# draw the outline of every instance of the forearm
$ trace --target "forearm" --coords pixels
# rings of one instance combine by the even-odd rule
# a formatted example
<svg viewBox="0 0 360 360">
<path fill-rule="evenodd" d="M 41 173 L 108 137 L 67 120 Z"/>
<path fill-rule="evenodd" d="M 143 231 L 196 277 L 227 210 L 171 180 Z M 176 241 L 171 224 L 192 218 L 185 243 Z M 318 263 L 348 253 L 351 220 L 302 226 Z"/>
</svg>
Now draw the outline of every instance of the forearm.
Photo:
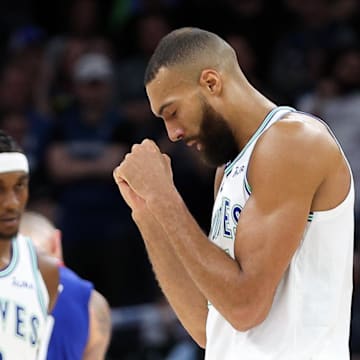
<svg viewBox="0 0 360 360">
<path fill-rule="evenodd" d="M 207 237 L 193 218 L 178 194 L 167 198 L 163 204 L 158 199 L 158 203 L 149 207 L 153 214 L 160 223 L 166 234 L 178 258 L 199 290 L 226 319 L 236 327 L 240 327 L 247 328 L 253 319 L 249 319 L 252 309 L 256 308 L 252 294 L 254 294 L 254 288 L 250 278 L 244 274 L 238 262 L 230 257 L 225 251 L 209 241 Z M 171 207 L 167 205 L 171 203 Z"/>
<path fill-rule="evenodd" d="M 169 243 L 165 233 L 159 224 L 153 220 L 150 214 L 148 216 L 144 216 L 141 221 L 136 221 L 144 241 L 151 262 L 158 281 L 162 290 L 177 316 L 185 328 L 193 338 L 201 347 L 205 347 L 206 339 L 205 331 L 207 314 L 208 310 L 207 305 L 207 300 L 194 283 L 177 257 L 173 249 Z"/>
</svg>

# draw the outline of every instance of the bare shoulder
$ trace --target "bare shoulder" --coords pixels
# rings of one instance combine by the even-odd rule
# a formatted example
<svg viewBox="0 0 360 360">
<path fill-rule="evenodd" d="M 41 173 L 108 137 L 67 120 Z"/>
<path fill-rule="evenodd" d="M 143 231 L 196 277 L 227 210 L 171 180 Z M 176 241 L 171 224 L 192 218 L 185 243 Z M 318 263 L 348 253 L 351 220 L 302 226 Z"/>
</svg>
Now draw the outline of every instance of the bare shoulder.
<svg viewBox="0 0 360 360">
<path fill-rule="evenodd" d="M 316 204 L 314 210 L 331 208 L 344 199 L 348 191 L 350 180 L 350 173 L 345 159 L 338 144 L 326 126 L 320 121 L 308 115 L 299 113 L 291 113 L 274 124 L 261 136 L 256 145 L 252 156 L 248 173 L 251 185 L 259 185 L 263 188 L 266 181 L 275 182 L 283 187 L 285 183 L 294 182 L 302 185 L 303 195 L 307 193 L 315 200 L 312 205 Z"/>
<path fill-rule="evenodd" d="M 322 155 L 326 152 L 328 156 L 319 159 L 328 160 L 330 156 L 337 156 L 342 155 L 334 138 L 330 133 L 324 123 L 309 115 L 301 113 L 291 113 L 271 126 L 260 139 L 259 144 L 270 145 L 274 151 L 288 149 L 292 154 L 299 153 L 299 156 L 306 154 L 317 152 L 318 155 Z"/>
<path fill-rule="evenodd" d="M 50 299 L 48 309 L 50 313 L 56 301 L 58 295 L 59 275 L 59 268 L 57 260 L 55 258 L 45 255 L 41 253 L 37 253 L 38 264 L 40 272 L 42 276 L 48 291 Z"/>
<path fill-rule="evenodd" d="M 343 156 L 335 140 L 323 123 L 305 114 L 291 113 L 290 114 L 272 125 L 260 138 L 254 150 L 254 156 L 258 155 L 267 160 L 271 159 L 271 163 L 281 162 L 286 166 L 287 160 L 291 163 L 296 162 L 297 167 L 301 168 L 301 165 L 313 167 L 315 174 L 325 174 L 330 166 L 334 166 L 334 161 L 339 162 Z"/>
</svg>

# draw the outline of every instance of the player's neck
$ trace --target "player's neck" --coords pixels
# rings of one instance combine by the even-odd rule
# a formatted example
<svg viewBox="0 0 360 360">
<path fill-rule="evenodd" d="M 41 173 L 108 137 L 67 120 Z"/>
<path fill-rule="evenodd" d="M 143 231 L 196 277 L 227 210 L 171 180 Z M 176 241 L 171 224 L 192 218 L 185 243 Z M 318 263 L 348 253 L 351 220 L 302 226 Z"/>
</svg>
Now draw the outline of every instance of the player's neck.
<svg viewBox="0 0 360 360">
<path fill-rule="evenodd" d="M 11 260 L 12 256 L 12 243 L 11 239 L 1 239 L 0 242 L 0 271 L 7 267 L 9 264 Z"/>
<path fill-rule="evenodd" d="M 237 140 L 241 149 L 244 147 L 259 127 L 264 120 L 266 116 L 276 105 L 260 93 L 255 88 L 250 88 L 249 91 L 239 93 L 237 96 L 232 97 L 233 101 L 231 105 L 232 110 L 228 117 L 230 121 Z"/>
</svg>

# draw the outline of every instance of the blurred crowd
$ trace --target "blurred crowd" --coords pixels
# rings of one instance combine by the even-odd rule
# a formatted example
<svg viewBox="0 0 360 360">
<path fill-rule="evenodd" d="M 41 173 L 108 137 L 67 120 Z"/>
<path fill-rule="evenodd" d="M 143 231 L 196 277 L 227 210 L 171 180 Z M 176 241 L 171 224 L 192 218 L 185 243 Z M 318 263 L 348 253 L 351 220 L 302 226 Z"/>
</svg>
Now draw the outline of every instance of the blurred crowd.
<svg viewBox="0 0 360 360">
<path fill-rule="evenodd" d="M 213 0 L 114 0 L 110 1 L 84 0 L 2 0 L 0 6 L 0 127 L 13 136 L 23 148 L 30 161 L 31 175 L 29 208 L 47 215 L 62 230 L 65 263 L 85 278 L 90 279 L 113 307 L 114 333 L 108 359 L 170 359 L 195 360 L 203 354 L 190 340 L 169 310 L 157 286 L 139 234 L 112 178 L 112 171 L 132 145 L 146 137 L 156 140 L 162 150 L 171 155 L 175 182 L 190 210 L 204 230 L 208 232 L 212 203 L 213 170 L 204 166 L 187 146 L 169 143 L 161 121 L 151 114 L 143 83 L 143 75 L 148 60 L 159 40 L 172 29 L 183 26 L 196 26 L 218 33 L 234 47 L 244 73 L 255 86 L 277 104 L 293 106 L 299 110 L 310 112 L 325 120 L 339 139 L 352 167 L 357 189 L 360 193 L 360 1 L 356 0 Z M 358 258 L 359 233 L 355 234 L 354 293 L 351 347 L 354 356 L 360 352 L 360 264 Z M 356 218 L 359 223 L 360 199 L 358 195 L 356 203 Z"/>
</svg>

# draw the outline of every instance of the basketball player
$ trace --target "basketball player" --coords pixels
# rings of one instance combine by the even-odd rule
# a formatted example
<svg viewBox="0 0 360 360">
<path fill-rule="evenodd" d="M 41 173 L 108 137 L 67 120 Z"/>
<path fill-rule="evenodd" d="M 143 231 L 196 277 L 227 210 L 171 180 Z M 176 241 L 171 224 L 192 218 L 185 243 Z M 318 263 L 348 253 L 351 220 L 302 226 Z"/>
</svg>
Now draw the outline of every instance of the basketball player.
<svg viewBox="0 0 360 360">
<path fill-rule="evenodd" d="M 27 159 L 12 138 L 0 130 L 0 360 L 27 360 L 38 359 L 47 333 L 47 314 L 53 308 L 57 295 L 59 276 L 57 264 L 50 258 L 41 255 L 37 256 L 30 240 L 18 234 L 20 219 L 26 205 L 28 197 L 29 168 Z"/>
<path fill-rule="evenodd" d="M 26 211 L 22 216 L 20 226 L 20 233 L 31 238 L 38 251 L 56 258 L 60 264 L 60 292 L 52 314 L 54 318 L 54 323 L 47 354 L 47 360 L 100 360 L 104 359 L 110 341 L 111 329 L 110 309 L 104 297 L 94 289 L 91 283 L 82 279 L 67 267 L 62 266 L 63 260 L 60 231 L 54 227 L 52 223 L 42 215 L 35 212 Z"/>
<path fill-rule="evenodd" d="M 147 139 L 135 146 L 113 173 L 122 195 L 132 209 L 132 215 L 143 236 L 154 269 L 162 289 L 185 327 L 200 346 L 205 347 L 206 360 L 311 360 L 349 360 L 348 342 L 352 288 L 353 214 L 354 191 L 351 171 L 340 147 L 324 123 L 310 115 L 301 113 L 290 107 L 276 105 L 260 93 L 249 83 L 239 67 L 234 50 L 222 39 L 213 33 L 194 28 L 184 28 L 173 31 L 162 39 L 149 62 L 145 76 L 146 89 L 153 113 L 163 119 L 170 139 L 184 141 L 190 146 L 195 146 L 208 162 L 218 167 L 215 180 L 215 200 L 209 237 L 204 234 L 189 212 L 174 185 L 169 158 L 161 152 L 154 142 Z"/>
</svg>

